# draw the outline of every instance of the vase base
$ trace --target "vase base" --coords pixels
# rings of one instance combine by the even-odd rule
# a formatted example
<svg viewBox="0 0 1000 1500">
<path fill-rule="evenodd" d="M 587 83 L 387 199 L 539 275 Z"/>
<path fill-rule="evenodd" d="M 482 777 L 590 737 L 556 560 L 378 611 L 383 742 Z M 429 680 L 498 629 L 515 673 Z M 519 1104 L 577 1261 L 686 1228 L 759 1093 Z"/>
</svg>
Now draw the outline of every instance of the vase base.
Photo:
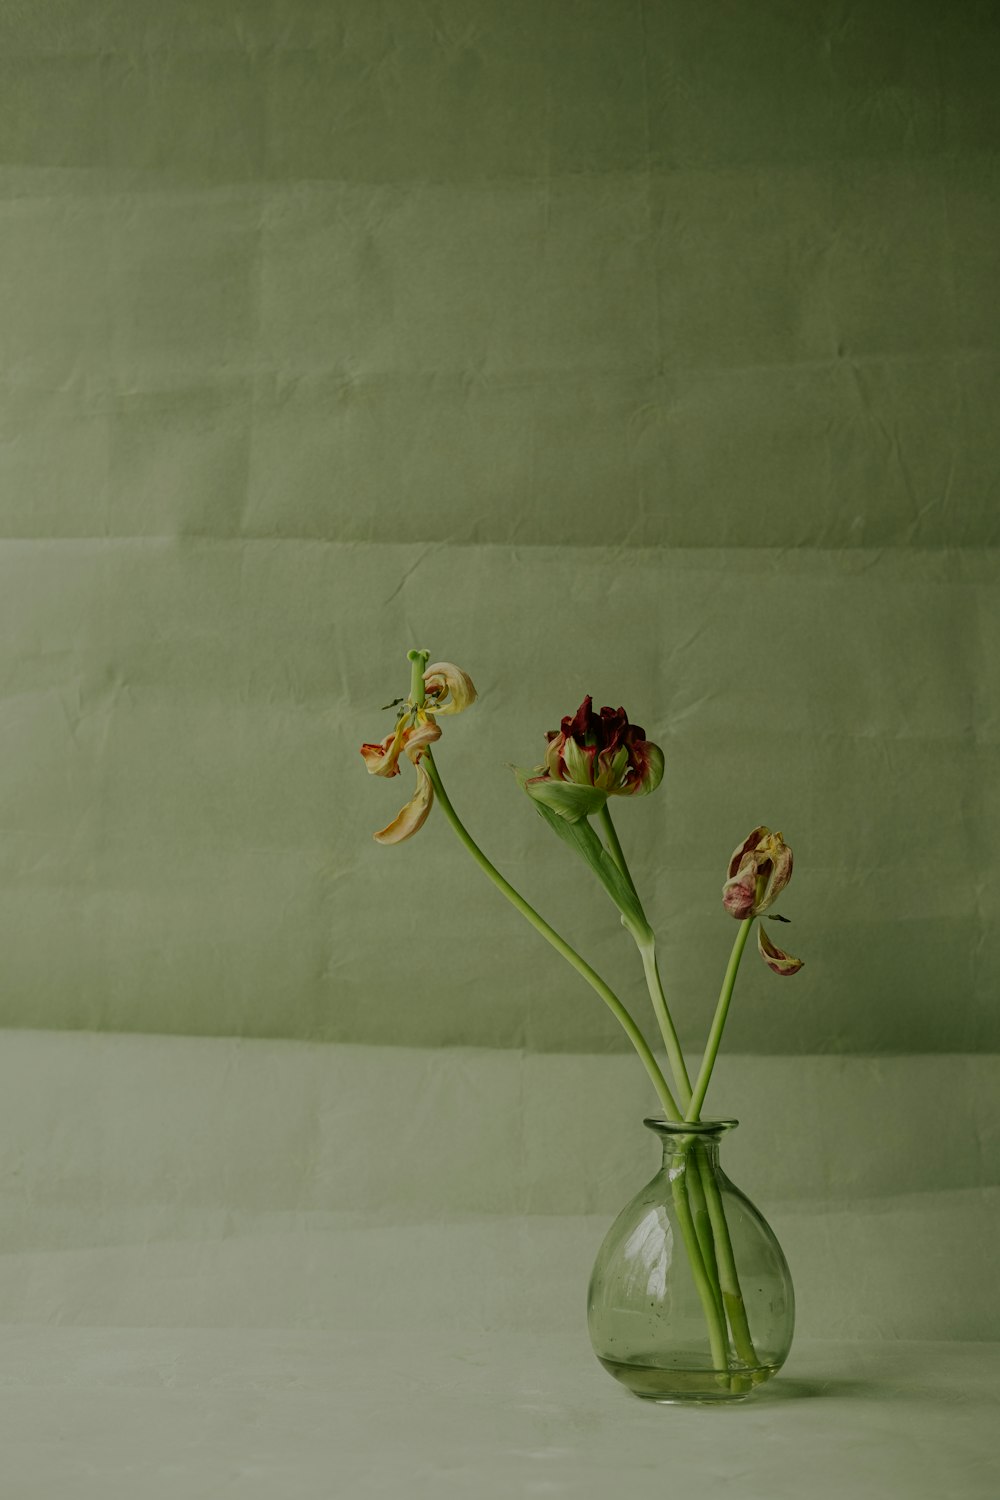
<svg viewBox="0 0 1000 1500">
<path fill-rule="evenodd" d="M 597 1356 L 602 1367 L 637 1397 L 660 1404 L 718 1403 L 744 1400 L 757 1387 L 778 1371 L 779 1366 L 764 1365 L 723 1372 L 705 1368 L 665 1368 L 625 1363 Z"/>
</svg>

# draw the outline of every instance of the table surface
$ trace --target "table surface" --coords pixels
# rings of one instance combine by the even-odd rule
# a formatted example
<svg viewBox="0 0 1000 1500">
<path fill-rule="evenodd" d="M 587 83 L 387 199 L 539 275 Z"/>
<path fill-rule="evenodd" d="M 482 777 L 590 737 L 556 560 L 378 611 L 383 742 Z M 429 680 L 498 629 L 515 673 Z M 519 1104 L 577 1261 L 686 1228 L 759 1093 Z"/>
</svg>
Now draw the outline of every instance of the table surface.
<svg viewBox="0 0 1000 1500">
<path fill-rule="evenodd" d="M 746 1401 L 726 1408 L 661 1406 L 633 1398 L 604 1373 L 575 1329 L 561 1337 L 521 1331 L 405 1335 L 296 1329 L 128 1328 L 6 1325 L 0 1339 L 5 1500 L 223 1500 L 366 1500 L 395 1495 L 407 1500 L 508 1500 L 525 1497 L 661 1496 L 718 1497 L 738 1495 L 744 1500 L 888 1500 L 996 1500 L 1000 1487 L 997 1435 L 1000 1343 L 798 1343 L 781 1375 Z"/>
</svg>

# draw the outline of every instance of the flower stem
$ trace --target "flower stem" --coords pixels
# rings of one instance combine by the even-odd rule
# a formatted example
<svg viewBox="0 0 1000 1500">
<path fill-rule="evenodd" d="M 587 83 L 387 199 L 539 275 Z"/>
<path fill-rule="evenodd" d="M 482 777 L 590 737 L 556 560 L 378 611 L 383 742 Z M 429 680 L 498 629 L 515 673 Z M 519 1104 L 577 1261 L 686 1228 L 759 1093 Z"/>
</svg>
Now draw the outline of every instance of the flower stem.
<svg viewBox="0 0 1000 1500">
<path fill-rule="evenodd" d="M 723 1203 L 713 1164 L 703 1157 L 698 1162 L 701 1189 L 705 1200 L 715 1250 L 715 1285 L 719 1292 L 732 1333 L 737 1355 L 751 1370 L 756 1370 L 759 1363 L 749 1326 Z M 687 1110 L 686 1120 L 698 1121 L 716 1060 L 741 958 L 754 918 L 749 917 L 740 924 L 731 953 L 699 1076 Z"/>
<path fill-rule="evenodd" d="M 749 932 L 755 918 L 751 916 L 741 922 L 734 942 L 697 1081 L 684 1119 L 690 1122 L 698 1121 L 718 1052 L 740 961 Z"/>
<path fill-rule="evenodd" d="M 653 1008 L 666 1049 L 677 1091 L 684 1109 L 688 1108 L 692 1093 L 690 1080 L 674 1024 L 665 997 L 655 955 L 655 939 L 647 921 L 648 940 L 636 939 Z M 635 896 L 641 910 L 641 904 L 624 855 L 607 803 L 598 815 L 607 836 L 610 854 Z"/>
<path fill-rule="evenodd" d="M 760 1363 L 751 1335 L 720 1190 L 713 1164 L 705 1155 L 700 1155 L 698 1161 L 700 1180 L 710 1222 L 716 1261 L 716 1281 L 729 1322 L 738 1356 L 751 1369 L 759 1368 Z"/>
<path fill-rule="evenodd" d="M 582 976 L 606 1003 L 621 1024 L 644 1065 L 668 1118 L 680 1120 L 682 1115 L 651 1050 L 631 1015 L 611 989 L 591 967 L 535 910 L 498 871 L 471 837 L 456 813 L 444 788 L 431 751 L 428 746 L 424 752 L 426 767 L 443 812 L 460 840 L 486 874 L 516 908 Z"/>
<path fill-rule="evenodd" d="M 676 1031 L 665 999 L 655 954 L 655 939 L 651 938 L 648 942 L 638 944 L 650 997 L 664 1041 L 678 1093 L 686 1111 L 692 1096 L 692 1088 Z"/>
<path fill-rule="evenodd" d="M 688 1194 L 700 1248 L 720 1319 L 725 1327 L 725 1311 L 719 1273 L 711 1215 L 708 1209 L 702 1182 L 703 1156 L 696 1144 L 692 1149 L 697 1155 L 697 1169 L 688 1174 Z"/>
<path fill-rule="evenodd" d="M 608 839 L 609 848 L 613 859 L 628 883 L 638 902 L 638 894 L 630 872 L 606 801 L 599 814 L 604 829 Z"/>
<path fill-rule="evenodd" d="M 728 1371 L 729 1365 L 728 1343 L 725 1330 L 725 1323 L 716 1288 L 706 1267 L 688 1197 L 688 1181 L 690 1161 L 690 1150 L 697 1148 L 692 1146 L 686 1156 L 683 1168 L 670 1173 L 673 1199 L 689 1262 L 705 1315 L 713 1364 L 717 1373 L 721 1374 Z"/>
<path fill-rule="evenodd" d="M 410 700 L 414 708 L 419 708 L 424 705 L 426 696 L 423 676 L 429 657 L 429 651 L 412 649 L 406 654 L 411 664 L 411 685 Z"/>
</svg>

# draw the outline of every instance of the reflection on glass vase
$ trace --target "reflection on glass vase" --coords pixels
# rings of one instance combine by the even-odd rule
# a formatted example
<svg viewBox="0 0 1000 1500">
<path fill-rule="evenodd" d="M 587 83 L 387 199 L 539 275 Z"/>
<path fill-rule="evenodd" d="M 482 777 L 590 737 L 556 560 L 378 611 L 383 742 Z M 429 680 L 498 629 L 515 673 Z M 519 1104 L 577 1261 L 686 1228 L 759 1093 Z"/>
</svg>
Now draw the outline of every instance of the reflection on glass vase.
<svg viewBox="0 0 1000 1500">
<path fill-rule="evenodd" d="M 727 1179 L 719 1164 L 719 1140 L 738 1123 L 732 1120 L 687 1123 L 647 1118 L 643 1123 L 662 1139 L 662 1168 L 619 1214 L 598 1251 L 588 1291 L 588 1326 L 593 1349 L 604 1368 L 637 1396 L 661 1402 L 740 1400 L 782 1367 L 791 1346 L 794 1322 L 794 1296 L 788 1265 L 773 1232 L 755 1206 Z"/>
</svg>

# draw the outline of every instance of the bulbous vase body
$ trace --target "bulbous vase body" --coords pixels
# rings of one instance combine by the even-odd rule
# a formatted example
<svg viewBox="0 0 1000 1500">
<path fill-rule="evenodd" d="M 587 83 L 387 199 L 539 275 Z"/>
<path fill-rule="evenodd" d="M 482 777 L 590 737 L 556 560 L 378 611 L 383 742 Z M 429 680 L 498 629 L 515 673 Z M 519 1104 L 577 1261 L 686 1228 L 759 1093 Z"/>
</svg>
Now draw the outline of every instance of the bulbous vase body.
<svg viewBox="0 0 1000 1500">
<path fill-rule="evenodd" d="M 719 1163 L 720 1140 L 737 1121 L 710 1121 L 693 1124 L 646 1118 L 644 1122 L 662 1141 L 661 1169 L 618 1215 L 598 1251 L 588 1290 L 588 1327 L 594 1351 L 604 1368 L 637 1396 L 661 1402 L 739 1400 L 778 1371 L 789 1353 L 794 1328 L 794 1295 L 789 1268 L 776 1237 L 759 1211 L 726 1176 Z"/>
</svg>

